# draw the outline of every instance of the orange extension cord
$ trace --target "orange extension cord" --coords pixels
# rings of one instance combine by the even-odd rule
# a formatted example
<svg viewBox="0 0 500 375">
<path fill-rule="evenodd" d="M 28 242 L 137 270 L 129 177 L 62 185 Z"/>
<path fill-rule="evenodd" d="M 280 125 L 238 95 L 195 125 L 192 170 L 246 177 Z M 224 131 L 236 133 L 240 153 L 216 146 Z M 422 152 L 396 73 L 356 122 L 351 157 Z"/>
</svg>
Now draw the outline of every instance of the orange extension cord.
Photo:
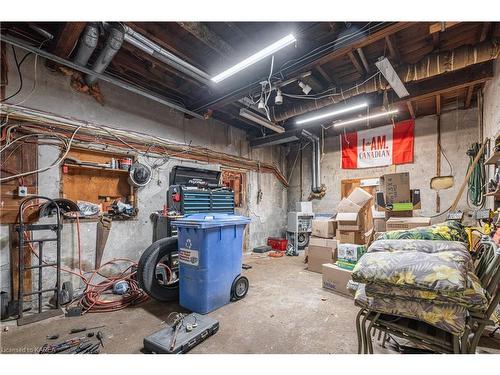
<svg viewBox="0 0 500 375">
<path fill-rule="evenodd" d="M 127 258 L 116 258 L 109 261 L 99 267 L 98 269 L 87 272 L 91 272 L 91 276 L 87 278 L 82 271 L 81 252 L 80 225 L 79 218 L 75 215 L 77 227 L 78 261 L 78 273 L 61 266 L 61 271 L 75 275 L 81 279 L 85 285 L 85 289 L 81 298 L 78 303 L 82 308 L 82 313 L 93 312 L 110 312 L 120 310 L 132 305 L 137 305 L 148 300 L 149 296 L 140 288 L 135 277 L 136 273 L 133 269 L 137 266 L 137 262 Z M 102 296 L 113 289 L 113 285 L 120 280 L 126 280 L 130 287 L 129 291 L 119 298 L 109 299 L 103 299 Z M 126 269 L 116 276 L 103 276 L 100 272 L 103 268 L 111 264 L 116 264 L 120 262 L 126 262 L 131 264 Z M 96 274 L 106 279 L 96 284 L 92 282 Z M 38 259 L 40 254 L 38 254 L 31 243 L 29 243 L 30 250 Z M 162 265 L 168 269 L 170 276 L 172 271 L 166 265 Z M 29 239 L 28 233 L 25 233 L 25 238 Z M 34 204 L 26 207 L 27 208 L 38 205 Z M 48 263 L 42 260 L 43 263 Z"/>
</svg>

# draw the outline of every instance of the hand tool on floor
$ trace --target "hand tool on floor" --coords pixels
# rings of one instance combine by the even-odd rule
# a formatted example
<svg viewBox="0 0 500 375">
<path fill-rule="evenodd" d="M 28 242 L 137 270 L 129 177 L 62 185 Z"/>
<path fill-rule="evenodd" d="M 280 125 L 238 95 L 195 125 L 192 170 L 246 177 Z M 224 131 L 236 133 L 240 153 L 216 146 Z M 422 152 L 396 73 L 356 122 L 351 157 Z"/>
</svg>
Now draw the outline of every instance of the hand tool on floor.
<svg viewBox="0 0 500 375">
<path fill-rule="evenodd" d="M 112 221 L 109 217 L 102 216 L 97 224 L 96 243 L 95 268 L 96 270 L 100 267 L 103 255 L 105 248 L 109 235 L 111 229 Z"/>
<path fill-rule="evenodd" d="M 104 347 L 103 341 L 104 335 L 102 331 L 98 331 L 96 337 L 99 341 L 101 346 Z"/>
<path fill-rule="evenodd" d="M 51 340 L 55 340 L 59 338 L 59 334 L 56 334 L 52 335 L 48 335 L 47 334 L 46 339 Z"/>
<path fill-rule="evenodd" d="M 70 334 L 82 332 L 89 330 L 92 330 L 105 327 L 105 325 L 99 325 L 101 326 L 89 327 L 85 327 L 75 328 L 71 329 Z"/>
</svg>

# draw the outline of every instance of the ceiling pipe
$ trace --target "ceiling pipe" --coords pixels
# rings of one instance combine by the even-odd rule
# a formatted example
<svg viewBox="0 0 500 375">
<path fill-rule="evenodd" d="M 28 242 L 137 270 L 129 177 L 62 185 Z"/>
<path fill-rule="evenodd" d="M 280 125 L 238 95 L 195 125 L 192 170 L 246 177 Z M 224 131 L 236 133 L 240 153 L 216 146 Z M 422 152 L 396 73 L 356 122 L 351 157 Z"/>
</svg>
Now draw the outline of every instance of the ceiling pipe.
<svg viewBox="0 0 500 375">
<path fill-rule="evenodd" d="M 414 64 L 409 64 L 399 67 L 397 70 L 398 75 L 403 83 L 408 83 L 429 78 L 449 72 L 455 71 L 472 65 L 496 59 L 500 53 L 500 46 L 497 40 L 490 40 L 474 45 L 468 45 L 459 47 L 453 50 L 430 54 Z M 285 121 L 290 118 L 304 114 L 339 102 L 352 97 L 364 94 L 387 90 L 390 86 L 381 78 L 376 76 L 363 84 L 357 86 L 353 89 L 344 91 L 342 95 L 338 95 L 316 100 L 311 100 L 307 103 L 297 105 L 275 113 L 272 121 L 276 123 Z"/>
<path fill-rule="evenodd" d="M 96 73 L 92 70 L 60 57 L 36 47 L 28 44 L 26 42 L 12 36 L 2 34 L 1 37 L 2 41 L 19 48 L 61 65 L 63 65 L 80 72 L 91 75 L 95 75 L 101 80 L 122 88 L 126 90 L 147 98 L 181 112 L 187 115 L 203 120 L 205 118 L 198 113 L 192 111 L 156 94 L 110 76 L 104 74 Z"/>
<path fill-rule="evenodd" d="M 166 50 L 141 34 L 135 31 L 127 25 L 124 25 L 125 36 L 124 37 L 125 41 L 129 43 L 168 65 L 185 74 L 205 84 L 209 84 L 211 76 Z"/>
<path fill-rule="evenodd" d="M 99 54 L 95 62 L 93 63 L 92 70 L 97 73 L 103 73 L 110 63 L 121 47 L 124 39 L 124 30 L 122 26 L 118 24 L 108 27 L 108 36 L 104 47 Z M 95 75 L 87 75 L 85 78 L 85 82 L 91 87 L 97 80 L 99 78 Z"/>
<path fill-rule="evenodd" d="M 97 23 L 88 23 L 85 28 L 81 36 L 76 54 L 73 60 L 77 65 L 86 66 L 91 56 L 96 48 L 98 43 L 99 33 L 99 27 Z"/>
</svg>

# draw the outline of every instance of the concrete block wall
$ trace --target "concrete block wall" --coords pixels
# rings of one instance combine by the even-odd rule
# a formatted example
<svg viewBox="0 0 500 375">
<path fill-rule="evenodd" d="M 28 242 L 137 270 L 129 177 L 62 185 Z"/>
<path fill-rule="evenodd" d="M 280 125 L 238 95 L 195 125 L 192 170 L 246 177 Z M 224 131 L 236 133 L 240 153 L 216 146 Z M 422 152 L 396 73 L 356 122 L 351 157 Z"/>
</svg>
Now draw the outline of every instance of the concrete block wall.
<svg viewBox="0 0 500 375">
<path fill-rule="evenodd" d="M 415 126 L 414 163 L 401 165 L 366 169 L 341 169 L 341 156 L 339 136 L 324 137 L 324 153 L 321 163 L 322 182 L 327 186 L 326 196 L 322 199 L 313 201 L 314 212 L 329 213 L 335 212 L 340 199 L 341 179 L 378 177 L 386 173 L 409 172 L 411 187 L 420 189 L 422 197 L 422 209 L 416 212 L 422 216 L 431 216 L 436 214 L 435 207 L 436 193 L 429 188 L 430 180 L 436 173 L 436 161 L 437 127 L 436 116 L 427 116 L 416 120 Z M 441 210 L 448 208 L 456 193 L 465 175 L 469 159 L 465 152 L 472 142 L 478 141 L 477 112 L 475 108 L 465 110 L 451 110 L 441 115 L 441 142 L 443 150 L 452 164 L 455 183 L 453 188 L 441 192 Z M 288 198 L 288 210 L 294 210 L 295 201 L 306 200 L 310 191 L 310 147 L 303 150 L 303 196 L 300 196 L 299 166 L 298 161 L 290 183 Z M 446 161 L 442 157 L 441 175 L 446 175 L 451 172 Z M 458 208 L 463 210 L 468 209 L 464 193 Z M 290 173 L 295 157 L 288 158 Z"/>
<path fill-rule="evenodd" d="M 180 113 L 150 100 L 104 83 L 100 84 L 105 104 L 99 105 L 92 97 L 76 92 L 70 88 L 69 78 L 50 71 L 46 68 L 43 60 L 38 60 L 36 90 L 29 96 L 34 80 L 33 59 L 31 55 L 22 67 L 24 87 L 20 94 L 7 102 L 14 104 L 24 100 L 22 105 L 93 123 L 109 125 L 126 130 L 134 130 L 188 144 L 205 146 L 213 150 L 275 163 L 282 168 L 286 166 L 281 148 L 277 147 L 255 151 L 250 149 L 245 132 L 213 119 L 207 120 L 187 119 Z M 138 260 L 143 250 L 151 244 L 153 226 L 149 216 L 153 212 L 162 208 L 165 203 L 169 172 L 174 165 L 219 169 L 220 165 L 216 165 L 171 159 L 168 163 L 157 169 L 150 184 L 140 189 L 137 194 L 139 213 L 135 220 L 114 222 L 106 247 L 103 260 L 123 257 Z M 246 247 L 250 252 L 253 247 L 264 244 L 267 237 L 281 235 L 285 225 L 287 192 L 283 185 L 271 174 L 261 173 L 261 187 L 263 191 L 263 200 L 257 205 L 257 173 L 249 172 L 247 189 L 248 209 L 241 212 L 251 217 Z M 95 253 L 96 223 L 81 222 L 81 238 L 84 269 L 93 269 Z M 1 290 L 10 291 L 9 246 L 8 225 L 0 225 L 1 233 L 0 250 L 1 272 Z M 63 232 L 63 264 L 70 267 L 77 255 L 77 233 L 75 224 L 65 224 Z M 60 170 L 55 168 L 39 174 L 39 194 L 54 197 L 59 197 Z M 58 147 L 39 146 L 38 154 L 40 167 L 49 165 L 60 156 Z M 9 48 L 8 54 L 10 70 L 6 96 L 16 91 L 19 83 Z M 47 271 L 47 281 L 53 276 Z"/>
</svg>

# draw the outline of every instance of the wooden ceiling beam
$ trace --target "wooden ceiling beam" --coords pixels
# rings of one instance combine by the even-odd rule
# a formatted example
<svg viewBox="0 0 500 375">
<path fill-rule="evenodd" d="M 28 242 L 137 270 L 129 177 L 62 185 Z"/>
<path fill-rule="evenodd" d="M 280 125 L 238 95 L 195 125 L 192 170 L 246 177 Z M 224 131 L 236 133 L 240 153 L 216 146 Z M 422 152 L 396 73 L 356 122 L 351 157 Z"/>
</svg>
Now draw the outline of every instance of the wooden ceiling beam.
<svg viewBox="0 0 500 375">
<path fill-rule="evenodd" d="M 466 90 L 466 94 L 464 104 L 464 109 L 470 108 L 471 103 L 474 90 L 474 85 L 469 85 Z"/>
<path fill-rule="evenodd" d="M 429 27 L 429 34 L 432 34 L 441 32 L 453 27 L 459 24 L 461 22 L 438 22 L 431 24 Z"/>
<path fill-rule="evenodd" d="M 363 65 L 364 69 L 367 72 L 365 73 L 369 73 L 371 70 L 370 66 L 364 53 L 362 49 L 363 48 L 358 48 L 357 51 Z"/>
<path fill-rule="evenodd" d="M 71 54 L 73 50 L 77 44 L 80 36 L 86 26 L 86 22 L 66 22 L 62 27 L 59 32 L 53 45 L 51 52 L 59 57 L 67 59 Z"/>
<path fill-rule="evenodd" d="M 360 63 L 357 58 L 352 51 L 349 51 L 348 54 L 347 54 L 351 62 L 354 66 L 356 70 L 360 74 L 363 76 L 365 75 L 365 71 Z"/>
<path fill-rule="evenodd" d="M 400 55 L 399 51 L 397 47 L 396 41 L 394 37 L 394 35 L 389 35 L 385 37 L 385 41 L 387 46 L 388 47 L 390 56 L 393 61 L 393 63 L 398 64 L 400 63 Z"/>
<path fill-rule="evenodd" d="M 388 26 L 369 35 L 345 47 L 337 49 L 315 61 L 300 68 L 302 70 L 306 70 L 314 67 L 318 65 L 322 65 L 330 61 L 343 56 L 347 54 L 348 52 L 358 48 L 362 48 L 374 43 L 380 40 L 385 39 L 386 36 L 394 34 L 411 26 L 415 24 L 415 22 L 397 22 L 392 25 Z"/>
<path fill-rule="evenodd" d="M 491 29 L 491 22 L 484 22 L 481 28 L 481 31 L 479 37 L 479 42 L 483 42 L 487 37 Z"/>
<path fill-rule="evenodd" d="M 408 111 L 412 119 L 415 119 L 416 115 L 415 111 L 413 107 L 412 101 L 406 101 L 406 106 L 407 104 Z"/>
<path fill-rule="evenodd" d="M 234 54 L 234 49 L 222 38 L 214 32 L 201 22 L 177 22 L 181 27 L 199 40 L 206 45 L 224 57 L 228 57 Z"/>
</svg>

